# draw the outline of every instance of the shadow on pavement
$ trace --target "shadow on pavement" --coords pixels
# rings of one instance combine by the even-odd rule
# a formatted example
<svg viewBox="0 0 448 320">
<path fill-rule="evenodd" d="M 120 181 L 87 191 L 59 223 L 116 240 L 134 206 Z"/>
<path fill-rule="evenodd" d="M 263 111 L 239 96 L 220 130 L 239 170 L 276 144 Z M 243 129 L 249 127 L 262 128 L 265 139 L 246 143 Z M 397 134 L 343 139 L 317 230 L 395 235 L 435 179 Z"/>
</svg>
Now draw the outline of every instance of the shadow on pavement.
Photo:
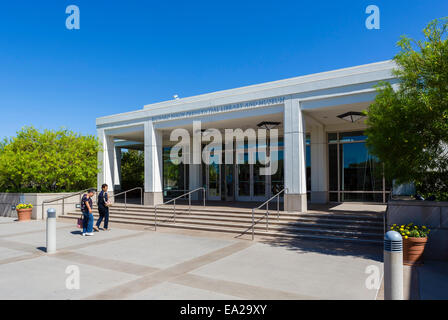
<svg viewBox="0 0 448 320">
<path fill-rule="evenodd" d="M 275 247 L 282 247 L 292 251 L 296 251 L 298 253 L 315 253 L 338 256 L 350 256 L 373 260 L 379 262 L 383 262 L 383 247 L 376 245 L 352 243 L 340 241 L 313 240 L 285 238 L 263 239 L 259 242 Z"/>
</svg>

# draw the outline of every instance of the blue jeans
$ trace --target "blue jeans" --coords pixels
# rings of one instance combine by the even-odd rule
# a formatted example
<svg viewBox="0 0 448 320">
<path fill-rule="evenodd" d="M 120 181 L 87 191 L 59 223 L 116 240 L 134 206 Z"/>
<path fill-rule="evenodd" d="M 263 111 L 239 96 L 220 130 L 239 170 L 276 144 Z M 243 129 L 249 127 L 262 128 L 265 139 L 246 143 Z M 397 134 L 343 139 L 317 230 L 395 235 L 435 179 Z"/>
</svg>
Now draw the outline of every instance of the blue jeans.
<svg viewBox="0 0 448 320">
<path fill-rule="evenodd" d="M 94 221 L 93 214 L 88 212 L 83 212 L 83 233 L 92 233 L 93 231 L 93 225 Z"/>
<path fill-rule="evenodd" d="M 99 208 L 99 217 L 97 221 L 96 225 L 99 229 L 101 223 L 104 217 L 104 228 L 107 229 L 108 229 L 109 215 L 109 208 L 105 207 L 107 208 Z"/>
</svg>

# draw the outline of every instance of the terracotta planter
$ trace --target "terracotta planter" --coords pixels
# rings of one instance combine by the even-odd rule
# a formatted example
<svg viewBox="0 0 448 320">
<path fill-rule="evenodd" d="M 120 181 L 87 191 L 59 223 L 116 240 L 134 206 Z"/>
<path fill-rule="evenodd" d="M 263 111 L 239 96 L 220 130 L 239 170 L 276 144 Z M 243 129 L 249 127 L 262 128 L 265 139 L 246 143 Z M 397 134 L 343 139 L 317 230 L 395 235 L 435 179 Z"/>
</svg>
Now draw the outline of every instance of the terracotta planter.
<svg viewBox="0 0 448 320">
<path fill-rule="evenodd" d="M 428 239 L 427 237 L 423 238 L 418 238 L 410 237 L 407 239 L 403 239 L 403 261 L 404 265 L 414 266 L 423 264 L 423 255 Z"/>
<path fill-rule="evenodd" d="M 29 221 L 31 220 L 32 212 L 32 208 L 28 208 L 30 209 L 20 209 L 16 210 L 18 215 L 18 220 L 21 221 Z"/>
</svg>

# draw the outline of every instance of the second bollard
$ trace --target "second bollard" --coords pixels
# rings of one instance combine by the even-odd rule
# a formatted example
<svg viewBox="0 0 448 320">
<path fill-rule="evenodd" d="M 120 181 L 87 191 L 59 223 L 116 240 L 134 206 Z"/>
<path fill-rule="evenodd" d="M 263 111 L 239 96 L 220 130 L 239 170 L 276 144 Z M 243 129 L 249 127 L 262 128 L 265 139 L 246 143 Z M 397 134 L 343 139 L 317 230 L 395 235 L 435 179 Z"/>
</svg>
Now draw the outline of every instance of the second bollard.
<svg viewBox="0 0 448 320">
<path fill-rule="evenodd" d="M 56 252 L 56 210 L 52 208 L 51 208 L 47 210 L 46 232 L 46 252 L 51 254 Z"/>
<path fill-rule="evenodd" d="M 388 231 L 384 238 L 384 294 L 385 300 L 403 300 L 403 244 L 402 237 L 397 231 Z"/>
</svg>

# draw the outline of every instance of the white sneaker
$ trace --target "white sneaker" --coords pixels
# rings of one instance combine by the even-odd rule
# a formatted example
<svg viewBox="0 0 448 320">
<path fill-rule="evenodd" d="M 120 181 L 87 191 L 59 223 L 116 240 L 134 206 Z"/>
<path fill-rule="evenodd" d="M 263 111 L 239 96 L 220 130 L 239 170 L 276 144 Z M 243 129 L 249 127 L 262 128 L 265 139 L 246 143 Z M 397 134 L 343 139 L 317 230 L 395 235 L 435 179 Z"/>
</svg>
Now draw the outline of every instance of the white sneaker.
<svg viewBox="0 0 448 320">
<path fill-rule="evenodd" d="M 86 233 L 87 236 L 94 236 L 94 233 Z"/>
<path fill-rule="evenodd" d="M 86 236 L 86 233 L 82 233 L 82 236 Z"/>
</svg>

